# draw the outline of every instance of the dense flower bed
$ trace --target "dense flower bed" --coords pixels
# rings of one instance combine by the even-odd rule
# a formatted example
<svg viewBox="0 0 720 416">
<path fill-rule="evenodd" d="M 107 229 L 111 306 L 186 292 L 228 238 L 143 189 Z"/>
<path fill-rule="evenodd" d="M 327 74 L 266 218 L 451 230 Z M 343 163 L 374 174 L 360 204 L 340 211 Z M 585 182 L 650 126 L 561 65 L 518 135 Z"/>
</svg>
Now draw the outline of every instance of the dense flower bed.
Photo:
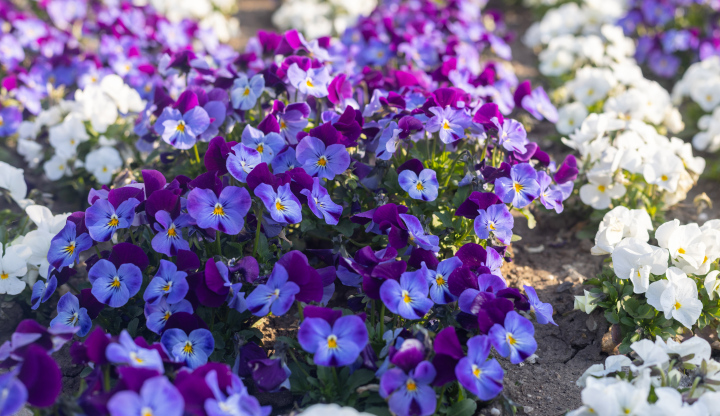
<svg viewBox="0 0 720 416">
<path fill-rule="evenodd" d="M 283 34 L 261 32 L 241 54 L 163 46 L 159 63 L 140 49 L 144 74 L 158 74 L 144 96 L 125 74 L 105 73 L 75 92 L 75 101 L 57 106 L 71 109 L 57 129 L 71 129 L 70 140 L 93 131 L 137 141 L 138 151 L 156 150 L 131 162 L 126 178 L 87 194 L 88 209 L 52 219 L 54 236 L 45 249 L 47 263 L 31 264 L 48 272 L 33 284 L 26 274 L 30 239 L 24 228 L 14 229 L 8 254 L 18 265 L 7 272 L 5 293 L 26 298 L 40 317 L 49 315 L 48 304 L 57 310 L 48 328 L 29 320 L 22 323 L 4 347 L 5 384 L 18 393 L 2 409 L 11 413 L 25 403 L 50 412 L 123 415 L 141 408 L 157 414 L 269 414 L 249 393 L 289 391 L 299 406 L 328 401 L 372 412 L 430 415 L 437 411 L 471 415 L 480 402 L 501 398 L 503 372 L 495 356 L 519 365 L 537 350 L 532 321 L 554 324 L 551 305 L 542 302 L 532 287 L 508 288 L 500 268 L 510 257 L 506 247 L 515 239 L 513 212 L 522 213 L 533 227 L 532 205 L 561 213 L 577 173 L 573 157 L 557 165 L 528 138 L 524 126 L 510 116 L 525 109 L 540 120 L 555 111 L 542 89 L 519 83 L 505 61 L 511 59 L 500 15 L 483 16 L 474 3 L 453 1 L 440 6 L 433 2 L 385 2 L 341 37 L 308 41 L 294 29 Z M 69 349 L 75 363 L 87 366 L 79 397 L 60 396 L 59 369 L 50 356 L 76 336 Z M 269 355 L 257 324 L 286 315 L 300 324 L 296 335 L 276 338 Z M 113 168 L 93 175 L 101 182 L 111 182 Z M 119 108 L 111 117 L 103 113 L 112 102 Z M 495 31 L 487 31 L 483 19 L 493 19 Z M 55 308 L 56 289 L 67 285 Z"/>
</svg>

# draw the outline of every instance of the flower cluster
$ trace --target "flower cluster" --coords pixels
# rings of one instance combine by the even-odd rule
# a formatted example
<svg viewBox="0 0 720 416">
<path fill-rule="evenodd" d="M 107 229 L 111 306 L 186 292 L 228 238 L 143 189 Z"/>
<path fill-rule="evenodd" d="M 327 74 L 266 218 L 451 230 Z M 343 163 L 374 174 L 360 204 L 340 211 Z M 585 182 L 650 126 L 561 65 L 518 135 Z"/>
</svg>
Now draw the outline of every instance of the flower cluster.
<svg viewBox="0 0 720 416">
<path fill-rule="evenodd" d="M 274 26 L 283 31 L 292 29 L 296 29 L 311 39 L 343 33 L 347 28 L 355 25 L 358 18 L 370 14 L 377 5 L 377 0 L 358 1 L 350 0 L 289 0 L 283 2 L 273 15 L 272 19 Z"/>
<path fill-rule="evenodd" d="M 705 1 L 680 1 L 634 0 L 628 2 L 626 14 L 617 21 L 626 34 L 637 39 L 636 60 L 641 64 L 647 65 L 656 76 L 663 78 L 674 78 L 683 73 L 690 63 L 720 54 L 720 40 L 716 34 L 718 13 L 720 9 L 716 3 Z"/>
<path fill-rule="evenodd" d="M 172 94 L 175 88 L 183 88 L 189 81 L 179 76 L 176 67 L 186 65 L 206 68 L 210 62 L 218 65 L 233 60 L 237 55 L 229 46 L 220 44 L 216 32 L 220 26 L 217 21 L 226 18 L 218 12 L 212 13 L 212 4 L 208 1 L 193 2 L 194 14 L 174 6 L 170 18 L 160 14 L 151 6 L 136 6 L 126 2 L 98 5 L 88 14 L 89 5 L 83 0 L 54 0 L 43 3 L 36 16 L 32 11 L 16 10 L 12 4 L 4 5 L 2 21 L 7 27 L 0 41 L 3 48 L 3 87 L 6 91 L 0 112 L 0 137 L 12 136 L 17 142 L 17 150 L 32 169 L 42 164 L 47 178 L 54 181 L 66 176 L 83 177 L 85 172 L 94 176 L 97 182 L 107 184 L 124 165 L 141 162 L 141 153 L 146 155 L 155 148 L 149 141 L 137 140 L 143 129 L 133 128 L 136 116 L 149 108 L 158 86 L 166 86 Z M 88 38 L 96 38 L 97 42 L 87 42 Z M 167 9 L 160 0 L 157 5 Z M 194 19 L 204 18 L 200 24 Z"/>
<path fill-rule="evenodd" d="M 641 70 L 632 57 L 635 47 L 633 40 L 624 36 L 616 21 L 622 8 L 614 3 L 585 2 L 581 4 L 567 3 L 550 11 L 525 34 L 525 43 L 540 50 L 540 72 L 556 79 L 560 86 L 551 94 L 560 105 L 556 125 L 558 132 L 570 138 L 563 138 L 564 143 L 579 152 L 582 171 L 579 195 L 582 202 L 598 210 L 619 206 L 635 207 L 646 206 L 653 216 L 683 199 L 705 168 L 705 160 L 693 156 L 691 148 L 678 138 L 666 138 L 666 131 L 677 133 L 684 128 L 679 111 L 673 105 L 670 94 L 656 82 L 645 79 Z"/>
<path fill-rule="evenodd" d="M 611 255 L 612 267 L 589 283 L 595 287 L 577 302 L 576 307 L 589 313 L 596 305 L 606 309 L 605 316 L 613 323 L 621 323 L 626 340 L 659 335 L 666 338 L 676 332 L 682 332 L 682 327 L 692 330 L 700 330 L 709 325 L 713 328 L 717 326 L 718 290 L 720 283 L 717 263 L 720 256 L 720 228 L 717 220 L 710 220 L 701 226 L 694 224 L 681 225 L 677 219 L 661 225 L 655 229 L 647 212 L 641 209 L 630 210 L 624 207 L 617 207 L 606 214 L 599 228 L 592 251 L 593 255 Z M 650 244 L 650 233 L 653 229 L 657 245 Z"/>
<path fill-rule="evenodd" d="M 720 150 L 720 105 L 720 57 L 712 56 L 700 62 L 691 65 L 683 75 L 682 79 L 677 82 L 673 89 L 673 99 L 678 103 L 689 98 L 700 110 L 701 115 L 697 120 L 698 131 L 691 140 L 694 148 L 702 151 L 715 152 Z"/>
<path fill-rule="evenodd" d="M 581 407 L 567 414 L 571 416 L 591 415 L 610 416 L 621 414 L 650 415 L 664 415 L 679 414 L 697 416 L 705 416 L 714 414 L 720 402 L 720 393 L 716 392 L 716 386 L 720 378 L 720 363 L 711 358 L 711 347 L 707 341 L 698 337 L 692 337 L 680 342 L 669 340 L 665 342 L 657 337 L 654 343 L 650 340 L 635 341 L 631 346 L 632 353 L 630 357 L 621 355 L 607 357 L 605 364 L 596 364 L 587 369 L 577 382 L 579 387 L 583 387 Z"/>
</svg>

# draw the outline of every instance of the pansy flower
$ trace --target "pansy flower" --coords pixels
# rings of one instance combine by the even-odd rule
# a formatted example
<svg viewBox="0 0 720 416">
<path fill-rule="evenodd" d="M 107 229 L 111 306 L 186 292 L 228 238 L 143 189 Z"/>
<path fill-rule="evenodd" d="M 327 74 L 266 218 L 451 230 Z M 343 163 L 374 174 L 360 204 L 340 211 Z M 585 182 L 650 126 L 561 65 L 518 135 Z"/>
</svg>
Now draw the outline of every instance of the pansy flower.
<svg viewBox="0 0 720 416">
<path fill-rule="evenodd" d="M 544 171 L 537 172 L 537 177 L 539 185 L 539 197 L 540 201 L 546 209 L 554 210 L 558 213 L 563 212 L 563 203 L 564 197 L 562 191 L 552 186 L 552 178 Z"/>
<path fill-rule="evenodd" d="M 43 281 L 38 279 L 33 286 L 31 297 L 31 309 L 36 310 L 39 308 L 40 304 L 47 302 L 54 293 L 57 288 L 58 283 L 56 276 L 52 275 L 47 281 Z"/>
<path fill-rule="evenodd" d="M 552 316 L 553 312 L 552 304 L 541 302 L 534 288 L 527 285 L 522 286 L 525 290 L 530 306 L 530 310 L 534 313 L 536 321 L 541 324 L 551 323 L 557 326 Z"/>
<path fill-rule="evenodd" d="M 183 397 L 176 387 L 164 376 L 151 377 L 145 381 L 140 389 L 139 393 L 132 390 L 123 390 L 114 394 L 107 403 L 107 408 L 111 416 L 145 416 L 152 415 L 175 416 L 183 416 L 185 407 Z"/>
<path fill-rule="evenodd" d="M 280 133 L 286 140 L 289 144 L 294 145 L 298 143 L 297 138 L 297 134 L 303 131 L 309 122 L 308 119 L 310 113 L 310 109 L 307 103 L 303 102 L 290 104 L 286 106 L 280 101 L 275 101 L 273 108 L 273 112 L 278 116 L 279 120 Z"/>
<path fill-rule="evenodd" d="M 2 245 L 0 245 L 0 294 L 16 295 L 20 293 L 25 289 L 26 283 L 22 278 L 27 272 L 27 259 L 31 256 L 32 252 L 28 247 L 23 245 L 7 246 L 3 249 Z"/>
<path fill-rule="evenodd" d="M 419 220 L 415 216 L 407 214 L 399 214 L 400 219 L 401 218 L 407 229 L 408 235 L 408 244 L 412 246 L 416 246 L 426 250 L 430 250 L 435 252 L 439 251 L 439 237 L 434 235 L 426 234 Z"/>
<path fill-rule="evenodd" d="M 206 110 L 198 105 L 183 113 L 178 109 L 166 106 L 154 126 L 155 132 L 162 137 L 163 141 L 178 149 L 185 150 L 190 149 L 195 145 L 198 138 L 210 125 L 210 118 Z"/>
<path fill-rule="evenodd" d="M 345 146 L 341 144 L 333 144 L 326 146 L 324 142 L 316 137 L 307 136 L 298 143 L 296 150 L 296 158 L 298 162 L 309 175 L 313 176 L 317 175 L 320 178 L 333 179 L 336 175 L 340 175 L 349 167 L 351 160 L 348 152 Z"/>
<path fill-rule="evenodd" d="M 127 228 L 131 226 L 135 217 L 135 208 L 141 202 L 134 198 L 129 198 L 121 203 L 116 207 L 106 199 L 97 199 L 94 204 L 87 209 L 85 213 L 85 222 L 89 233 L 93 240 L 100 242 L 109 241 L 116 230 Z"/>
<path fill-rule="evenodd" d="M 512 215 L 508 210 L 506 204 L 496 204 L 488 206 L 487 210 L 479 209 L 478 214 L 474 222 L 474 227 L 476 235 L 481 239 L 488 239 L 491 233 L 504 244 L 510 244 L 514 222 Z"/>
<path fill-rule="evenodd" d="M 108 345 L 105 353 L 107 358 L 111 363 L 118 364 L 126 364 L 132 367 L 152 369 L 157 371 L 162 374 L 164 370 L 162 359 L 158 350 L 142 348 L 138 346 L 127 331 L 123 330 L 118 338 L 118 342 Z"/>
<path fill-rule="evenodd" d="M 22 121 L 22 116 L 21 112 L 17 107 L 13 106 L 8 106 L 0 109 L 0 137 L 6 137 L 11 135 L 15 133 L 20 125 Z M 2 45 L 0 42 L 0 46 Z"/>
<path fill-rule="evenodd" d="M 198 227 L 203 228 L 210 228 L 231 235 L 236 235 L 243 229 L 244 223 L 244 219 L 250 209 L 251 203 L 251 199 L 247 189 L 233 186 L 226 186 L 218 196 L 210 189 L 195 188 L 189 193 L 187 201 L 187 208 L 189 213 L 195 220 Z"/>
<path fill-rule="evenodd" d="M 124 305 L 128 302 L 129 298 L 135 295 L 140 290 L 142 283 L 142 273 L 140 269 L 137 265 L 130 263 L 126 263 L 117 268 L 113 263 L 105 259 L 99 259 L 88 272 L 88 277 L 92 285 L 92 294 L 100 302 L 116 308 Z"/>
<path fill-rule="evenodd" d="M 17 378 L 18 373 L 18 369 L 14 369 L 0 375 L 0 391 L 4 392 L 4 399 L 0 406 L 0 410 L 7 415 L 13 415 L 17 414 L 23 409 L 25 404 L 28 399 L 28 392 L 25 384 Z"/>
<path fill-rule="evenodd" d="M 448 283 L 449 276 L 453 271 L 462 265 L 462 261 L 456 257 L 451 257 L 440 262 L 435 270 L 430 269 L 423 260 L 422 264 L 422 273 L 425 277 L 429 285 L 429 291 L 430 297 L 435 304 L 448 304 L 458 299 L 450 293 Z"/>
<path fill-rule="evenodd" d="M 202 328 L 198 328 L 187 334 L 182 329 L 174 328 L 166 329 L 161 338 L 161 343 L 170 356 L 177 362 L 183 363 L 192 370 L 208 362 L 208 358 L 213 352 L 215 345 L 213 336 L 209 330 Z"/>
<path fill-rule="evenodd" d="M 462 110 L 457 110 L 450 107 L 443 108 L 439 107 L 433 107 L 428 110 L 435 115 L 428 120 L 425 129 L 432 133 L 439 132 L 440 139 L 443 143 L 448 144 L 452 143 L 465 136 L 465 129 L 469 127 L 471 120 L 469 116 Z"/>
<path fill-rule="evenodd" d="M 59 299 L 57 306 L 58 315 L 50 322 L 50 327 L 64 326 L 69 327 L 79 327 L 78 336 L 83 337 L 89 332 L 92 326 L 92 321 L 89 316 L 86 308 L 81 308 L 78 298 L 70 292 L 68 292 Z"/>
<path fill-rule="evenodd" d="M 234 153 L 229 153 L 226 162 L 226 167 L 228 171 L 234 178 L 245 184 L 247 176 L 256 166 L 262 162 L 262 157 L 258 151 L 241 143 L 239 143 L 232 148 Z"/>
<path fill-rule="evenodd" d="M 249 81 L 247 75 L 241 74 L 239 78 L 236 78 L 231 89 L 230 94 L 233 108 L 243 111 L 246 111 L 254 107 L 258 99 L 262 94 L 265 87 L 265 82 L 263 74 L 255 74 Z"/>
<path fill-rule="evenodd" d="M 514 311 L 509 311 L 505 317 L 504 324 L 502 325 L 496 323 L 490 330 L 489 335 L 492 344 L 501 356 L 510 358 L 511 363 L 518 364 L 522 362 L 536 351 L 537 347 L 537 343 L 534 337 L 534 328 L 531 322 Z"/>
<path fill-rule="evenodd" d="M 484 335 L 480 335 L 474 337 L 467 341 L 468 351 L 467 356 L 462 358 L 455 367 L 455 373 L 458 380 L 462 386 L 475 395 L 481 400 L 488 401 L 497 396 L 502 391 L 503 369 L 495 358 L 488 360 L 491 344 L 489 337 Z"/>
<path fill-rule="evenodd" d="M 288 271 L 281 265 L 276 263 L 270 276 L 265 284 L 258 285 L 246 298 L 246 304 L 251 313 L 256 316 L 264 316 L 271 312 L 276 316 L 283 316 L 290 308 L 295 299 L 295 295 L 301 291 L 298 285 L 288 280 Z"/>
<path fill-rule="evenodd" d="M 283 151 L 274 158 L 271 164 L 273 169 L 273 173 L 280 174 L 288 171 L 300 166 L 300 165 L 296 158 L 296 152 L 294 148 L 290 147 Z"/>
<path fill-rule="evenodd" d="M 159 303 L 161 299 L 165 298 L 168 304 L 172 304 L 184 299 L 189 289 L 188 283 L 186 279 L 187 273 L 177 270 L 177 266 L 173 263 L 162 259 L 156 275 L 150 282 L 145 290 L 143 297 L 146 302 L 152 304 Z"/>
<path fill-rule="evenodd" d="M 301 205 L 299 199 L 291 192 L 290 184 L 286 184 L 278 187 L 277 192 L 268 184 L 263 183 L 255 187 L 254 194 L 262 200 L 272 219 L 280 223 L 299 223 L 302 219 Z"/>
<path fill-rule="evenodd" d="M 313 180 L 313 185 L 312 190 L 306 189 L 301 190 L 300 193 L 304 195 L 308 198 L 308 205 L 311 211 L 319 218 L 324 218 L 327 224 L 332 225 L 338 224 L 343 208 L 339 205 L 333 202 L 328 192 L 320 183 L 320 179 L 316 177 Z"/>
<path fill-rule="evenodd" d="M 433 201 L 437 198 L 439 185 L 436 176 L 436 172 L 431 169 L 424 169 L 417 175 L 411 168 L 401 171 L 398 177 L 398 181 L 402 189 L 407 192 L 411 198 L 426 201 Z"/>
<path fill-rule="evenodd" d="M 511 167 L 510 178 L 504 177 L 498 178 L 495 182 L 495 193 L 504 203 L 511 203 L 517 208 L 522 208 L 530 204 L 533 200 L 537 198 L 540 192 L 540 187 L 537 181 L 537 173 L 530 163 L 521 163 Z"/>
<path fill-rule="evenodd" d="M 257 399 L 249 394 L 241 379 L 235 374 L 230 374 L 230 382 L 224 381 L 227 386 L 224 392 L 220 387 L 217 370 L 212 370 L 207 373 L 204 379 L 207 386 L 214 396 L 204 400 L 204 409 L 208 416 L 234 416 L 238 415 L 247 416 L 268 416 L 272 410 L 272 406 L 261 406 Z"/>
<path fill-rule="evenodd" d="M 164 210 L 156 211 L 155 217 L 156 223 L 153 225 L 157 233 L 153 238 L 151 244 L 153 248 L 156 252 L 164 254 L 168 256 L 176 256 L 179 250 L 189 250 L 189 243 L 183 237 L 181 229 L 195 223 L 191 215 L 183 213 L 173 220 L 169 213 Z"/>
<path fill-rule="evenodd" d="M 293 63 L 287 70 L 287 75 L 289 84 L 303 94 L 319 98 L 325 97 L 329 94 L 328 87 L 331 81 L 328 66 L 323 66 L 320 68 L 310 68 L 306 71 L 300 68 L 297 63 Z"/>
<path fill-rule="evenodd" d="M 430 309 L 433 305 L 433 301 L 428 298 L 428 283 L 420 270 L 414 272 L 405 272 L 400 277 L 400 282 L 390 279 L 385 281 L 380 288 L 380 297 L 383 302 L 390 311 L 401 316 L 406 319 L 416 320 L 422 318 Z"/>
<path fill-rule="evenodd" d="M 183 312 L 190 314 L 194 313 L 191 303 L 184 299 L 171 305 L 162 297 L 161 300 L 156 304 L 146 303 L 144 307 L 144 313 L 147 322 L 146 324 L 147 328 L 156 333 L 161 334 L 168 320 L 174 313 Z"/>
<path fill-rule="evenodd" d="M 366 326 L 362 319 L 354 315 L 347 315 L 335 320 L 332 325 L 325 319 L 312 317 L 306 318 L 300 326 L 298 333 L 298 341 L 304 350 L 314 355 L 314 361 L 316 365 L 337 367 L 352 364 L 358 357 L 368 342 L 368 334 Z"/>
<path fill-rule="evenodd" d="M 430 362 L 424 360 L 407 373 L 400 368 L 392 368 L 383 374 L 380 381 L 380 396 L 388 400 L 388 405 L 391 412 L 397 415 L 431 416 L 435 413 L 437 403 L 435 390 L 430 386 L 436 375 L 436 370 Z"/>
<path fill-rule="evenodd" d="M 542 87 L 538 87 L 529 94 L 524 96 L 521 100 L 521 106 L 538 120 L 546 119 L 552 123 L 557 123 L 558 119 L 558 112 L 555 106 L 553 105 L 544 89 Z"/>
<path fill-rule="evenodd" d="M 498 130 L 498 138 L 500 145 L 509 151 L 515 151 L 521 153 L 526 153 L 526 146 L 528 142 L 527 137 L 527 133 L 523 125 L 519 122 L 513 119 L 505 119 L 501 122 L 493 118 L 493 122 Z"/>
<path fill-rule="evenodd" d="M 48 261 L 53 267 L 59 270 L 66 266 L 70 266 L 78 261 L 80 252 L 88 249 L 92 246 L 93 242 L 89 235 L 85 233 L 78 236 L 76 231 L 77 227 L 75 223 L 71 221 L 67 221 L 65 227 L 52 239 L 48 253 Z"/>
<path fill-rule="evenodd" d="M 241 140 L 244 145 L 252 149 L 254 149 L 260 154 L 262 162 L 271 163 L 277 153 L 281 151 L 286 145 L 285 140 L 277 132 L 269 132 L 266 134 L 262 131 L 247 124 L 242 133 Z"/>
</svg>

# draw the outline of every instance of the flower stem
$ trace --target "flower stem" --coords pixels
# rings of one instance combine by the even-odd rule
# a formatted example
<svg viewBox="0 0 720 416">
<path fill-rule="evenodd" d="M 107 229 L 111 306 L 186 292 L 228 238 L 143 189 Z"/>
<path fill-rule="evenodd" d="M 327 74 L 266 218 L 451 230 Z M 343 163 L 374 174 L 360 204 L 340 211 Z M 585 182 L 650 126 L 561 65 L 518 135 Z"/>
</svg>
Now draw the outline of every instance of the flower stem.
<svg viewBox="0 0 720 416">
<path fill-rule="evenodd" d="M 303 367 L 301 366 L 294 353 L 293 353 L 291 348 L 288 348 L 287 350 L 291 358 L 300 369 L 305 376 L 309 379 L 311 378 L 311 377 Z"/>
<path fill-rule="evenodd" d="M 384 303 L 381 303 L 380 313 L 379 317 L 380 321 L 380 336 L 381 340 L 384 333 L 384 321 L 385 309 L 386 307 Z"/>
<path fill-rule="evenodd" d="M 257 251 L 259 244 L 261 228 L 261 223 L 262 215 L 264 208 L 260 207 L 259 211 L 256 214 L 257 225 L 256 228 L 256 232 L 253 249 L 253 257 L 257 257 Z"/>
<path fill-rule="evenodd" d="M 299 301 L 297 301 L 297 305 L 299 317 L 300 321 L 304 320 L 304 309 L 302 303 Z"/>
<path fill-rule="evenodd" d="M 198 149 L 197 146 L 197 144 L 196 143 L 193 147 L 197 163 L 201 163 L 201 162 Z"/>
<path fill-rule="evenodd" d="M 454 170 L 456 164 L 463 153 L 459 150 L 457 155 L 454 159 L 448 171 L 447 177 L 445 182 L 444 187 L 448 186 Z"/>
<path fill-rule="evenodd" d="M 216 230 L 216 241 L 217 251 L 218 255 L 222 256 L 221 236 L 219 230 Z"/>
<path fill-rule="evenodd" d="M 103 368 L 103 385 L 105 392 L 109 392 L 111 388 L 110 383 L 110 366 L 108 365 Z"/>
</svg>

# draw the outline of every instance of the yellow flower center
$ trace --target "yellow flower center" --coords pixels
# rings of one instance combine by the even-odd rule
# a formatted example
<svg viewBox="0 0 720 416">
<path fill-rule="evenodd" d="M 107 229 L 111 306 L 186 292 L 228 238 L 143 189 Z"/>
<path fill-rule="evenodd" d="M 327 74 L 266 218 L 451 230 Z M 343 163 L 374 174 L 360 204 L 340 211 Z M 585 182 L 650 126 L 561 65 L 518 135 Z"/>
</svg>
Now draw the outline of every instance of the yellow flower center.
<svg viewBox="0 0 720 416">
<path fill-rule="evenodd" d="M 185 123 L 182 121 L 180 121 L 177 126 L 176 129 L 176 131 L 185 133 Z"/>
<path fill-rule="evenodd" d="M 256 149 L 259 153 L 263 153 L 264 148 L 263 144 L 259 144 Z"/>
<path fill-rule="evenodd" d="M 311 79 L 308 78 L 306 81 L 306 86 L 311 88 L 314 87 L 314 84 L 313 84 Z"/>
<path fill-rule="evenodd" d="M 327 164 L 327 158 L 324 156 L 322 156 L 318 159 L 317 164 L 318 166 L 325 167 Z"/>
<path fill-rule="evenodd" d="M 479 378 L 482 373 L 482 371 L 477 365 L 473 364 L 472 367 L 472 371 L 473 375 L 477 378 Z"/>
<path fill-rule="evenodd" d="M 445 280 L 442 275 L 438 274 L 436 277 L 436 282 L 438 286 L 442 286 L 445 284 Z"/>
<path fill-rule="evenodd" d="M 287 208 L 282 204 L 282 201 L 278 198 L 276 201 L 275 206 L 278 211 L 283 211 Z"/>
<path fill-rule="evenodd" d="M 338 347 L 337 342 L 337 338 L 335 335 L 331 335 L 327 338 L 327 342 L 328 348 L 334 349 Z"/>
<path fill-rule="evenodd" d="M 494 222 L 490 221 L 488 224 L 489 231 L 490 230 L 494 230 L 492 231 L 496 230 L 496 228 Z"/>
<path fill-rule="evenodd" d="M 194 350 L 191 342 L 187 341 L 184 347 L 183 348 L 183 352 L 187 354 L 192 354 Z"/>
<path fill-rule="evenodd" d="M 118 276 L 115 276 L 110 286 L 112 287 L 110 288 L 114 288 L 116 289 L 121 287 L 121 285 L 120 280 Z"/>
<path fill-rule="evenodd" d="M 218 201 L 215 206 L 213 211 L 212 214 L 216 216 L 224 216 L 225 214 L 224 209 L 220 203 Z"/>
<path fill-rule="evenodd" d="M 284 120 L 280 120 L 280 128 L 282 129 L 286 129 L 287 125 L 285 121 Z"/>
<path fill-rule="evenodd" d="M 403 300 L 405 303 L 409 303 L 412 302 L 412 298 L 409 296 L 409 292 L 407 290 L 403 290 L 402 292 Z"/>
<path fill-rule="evenodd" d="M 71 256 L 74 252 L 76 247 L 74 240 L 73 242 L 71 242 L 65 247 L 63 249 L 64 252 L 70 254 Z"/>
<path fill-rule="evenodd" d="M 599 185 L 597 188 L 599 191 L 604 193 L 606 190 L 606 186 L 602 185 Z"/>
<path fill-rule="evenodd" d="M 508 333 L 507 336 L 507 341 L 510 345 L 514 345 L 518 342 L 517 341 L 512 335 L 513 334 Z"/>
<path fill-rule="evenodd" d="M 513 187 L 516 192 L 521 192 L 523 189 L 523 185 L 517 182 L 515 182 L 513 186 Z"/>
<path fill-rule="evenodd" d="M 662 181 L 667 181 L 669 179 L 667 175 L 662 175 L 661 178 Z"/>
<path fill-rule="evenodd" d="M 177 236 L 177 232 L 174 225 L 171 225 L 170 228 L 167 229 L 167 235 L 170 237 L 175 237 Z M 221 207 L 220 207 L 221 209 L 223 208 Z"/>
<path fill-rule="evenodd" d="M 424 188 L 423 184 L 419 182 L 416 184 L 416 188 L 418 191 L 422 191 Z"/>
<path fill-rule="evenodd" d="M 705 264 L 707 262 L 708 258 L 707 256 L 704 256 L 704 259 L 702 263 L 700 264 Z"/>
<path fill-rule="evenodd" d="M 678 251 L 679 254 L 686 254 L 686 252 L 683 248 L 679 248 Z"/>
<path fill-rule="evenodd" d="M 417 390 L 417 386 L 414 380 L 410 379 L 406 382 L 406 387 L 408 391 L 412 392 L 416 390 Z"/>
<path fill-rule="evenodd" d="M 141 416 L 154 416 L 154 415 L 153 411 L 149 408 L 143 408 L 141 412 Z"/>
<path fill-rule="evenodd" d="M 0 117 L 0 126 L 3 126 L 4 124 L 4 119 L 3 121 L 2 117 Z"/>
<path fill-rule="evenodd" d="M 594 88 L 593 90 L 592 88 L 588 90 L 587 93 L 588 96 L 592 96 L 594 93 Z"/>
<path fill-rule="evenodd" d="M 443 129 L 447 130 L 451 129 L 451 127 L 448 121 L 449 120 L 445 120 L 442 125 Z"/>
<path fill-rule="evenodd" d="M 250 94 L 250 90 L 249 87 L 246 87 L 243 93 L 243 96 L 247 96 Z"/>
<path fill-rule="evenodd" d="M 678 302 L 680 301 L 676 301 L 674 305 L 675 310 L 676 309 L 679 309 L 683 306 Z"/>
<path fill-rule="evenodd" d="M 131 360 L 139 364 L 141 364 L 145 361 L 143 359 L 138 356 L 136 352 L 131 352 L 130 355 Z"/>
<path fill-rule="evenodd" d="M 166 321 L 170 318 L 171 314 L 170 311 L 166 311 L 164 315 L 164 321 Z"/>
<path fill-rule="evenodd" d="M 166 293 L 170 291 L 172 287 L 172 282 L 167 282 L 161 289 Z"/>
<path fill-rule="evenodd" d="M 119 224 L 119 220 L 117 216 L 115 215 L 113 215 L 109 221 L 107 225 L 110 227 L 117 227 Z"/>
<path fill-rule="evenodd" d="M 5 280 L 9 278 L 9 274 L 6 272 L 2 272 L 4 273 L 0 274 L 0 280 Z"/>
<path fill-rule="evenodd" d="M 75 139 L 71 139 L 70 142 L 71 145 L 75 145 L 76 142 Z"/>
</svg>

